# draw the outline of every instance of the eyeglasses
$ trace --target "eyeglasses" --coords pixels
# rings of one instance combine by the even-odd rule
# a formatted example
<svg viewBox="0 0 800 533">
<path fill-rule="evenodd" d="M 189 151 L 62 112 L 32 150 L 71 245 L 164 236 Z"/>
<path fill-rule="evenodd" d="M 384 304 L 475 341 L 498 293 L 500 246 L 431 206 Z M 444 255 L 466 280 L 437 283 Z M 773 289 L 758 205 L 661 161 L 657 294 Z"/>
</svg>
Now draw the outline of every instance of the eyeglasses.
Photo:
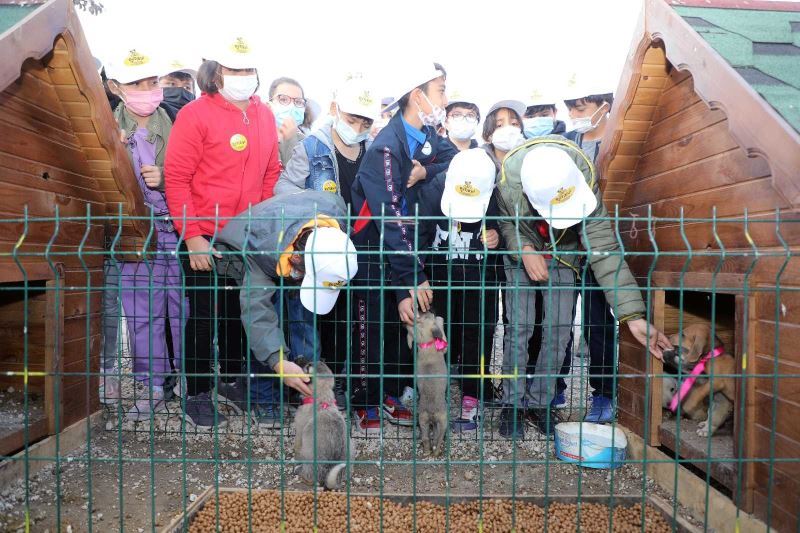
<svg viewBox="0 0 800 533">
<path fill-rule="evenodd" d="M 296 107 L 301 108 L 305 108 L 307 101 L 306 99 L 301 97 L 293 98 L 287 95 L 281 94 L 276 94 L 271 100 L 276 100 L 282 105 L 287 106 L 292 104 Z"/>
<path fill-rule="evenodd" d="M 453 120 L 463 120 L 465 119 L 470 121 L 477 122 L 478 118 L 477 114 L 473 112 L 469 112 L 465 114 L 459 112 L 455 112 L 451 114 L 450 113 L 449 118 Z"/>
</svg>

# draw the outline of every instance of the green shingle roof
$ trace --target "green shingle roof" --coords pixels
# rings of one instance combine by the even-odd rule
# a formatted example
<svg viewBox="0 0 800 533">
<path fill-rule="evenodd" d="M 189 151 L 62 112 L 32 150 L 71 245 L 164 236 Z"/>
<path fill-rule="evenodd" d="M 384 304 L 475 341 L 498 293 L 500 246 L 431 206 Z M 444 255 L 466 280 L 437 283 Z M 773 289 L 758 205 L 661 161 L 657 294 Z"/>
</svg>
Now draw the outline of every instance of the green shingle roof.
<svg viewBox="0 0 800 533">
<path fill-rule="evenodd" d="M 675 10 L 696 31 L 796 130 L 800 133 L 800 12 L 687 7 L 675 6 Z"/>
<path fill-rule="evenodd" d="M 0 34 L 4 33 L 28 15 L 40 7 L 40 4 L 15 5 L 4 4 L 0 6 Z"/>
</svg>

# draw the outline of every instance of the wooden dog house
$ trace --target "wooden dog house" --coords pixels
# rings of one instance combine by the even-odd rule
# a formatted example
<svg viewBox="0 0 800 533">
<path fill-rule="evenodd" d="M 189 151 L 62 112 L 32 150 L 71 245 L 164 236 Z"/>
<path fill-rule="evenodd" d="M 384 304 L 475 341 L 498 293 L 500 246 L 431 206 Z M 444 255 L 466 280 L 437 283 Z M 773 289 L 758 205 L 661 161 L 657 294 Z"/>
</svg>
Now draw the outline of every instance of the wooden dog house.
<svg viewBox="0 0 800 533">
<path fill-rule="evenodd" d="M 137 249 L 148 235 L 148 221 L 127 221 L 119 228 L 113 216 L 148 217 L 125 147 L 120 143 L 118 129 L 71 0 L 24 3 L 0 0 L 0 217 L 0 380 L 6 406 L 23 401 L 21 394 L 27 391 L 27 420 L 13 423 L 0 419 L 0 454 L 7 455 L 46 435 L 52 434 L 98 410 L 97 380 L 103 277 L 103 251 L 112 240 L 117 251 Z"/>
<path fill-rule="evenodd" d="M 741 509 L 754 513 L 779 531 L 797 531 L 800 512 L 800 335 L 800 266 L 796 257 L 800 239 L 800 3 L 756 0 L 647 0 L 616 96 L 598 163 L 608 209 L 627 219 L 619 224 L 631 267 L 643 286 L 652 288 L 647 294 L 654 324 L 670 333 L 677 332 L 680 315 L 685 325 L 714 318 L 716 330 L 740 364 L 733 428 L 728 437 L 712 437 L 710 456 L 706 458 L 709 440 L 699 437 L 683 419 L 680 439 L 676 434 L 676 422 L 662 419 L 661 397 L 661 363 L 649 357 L 623 332 L 619 361 L 620 380 L 620 421 L 655 446 L 663 446 L 702 469 L 729 491 Z"/>
</svg>

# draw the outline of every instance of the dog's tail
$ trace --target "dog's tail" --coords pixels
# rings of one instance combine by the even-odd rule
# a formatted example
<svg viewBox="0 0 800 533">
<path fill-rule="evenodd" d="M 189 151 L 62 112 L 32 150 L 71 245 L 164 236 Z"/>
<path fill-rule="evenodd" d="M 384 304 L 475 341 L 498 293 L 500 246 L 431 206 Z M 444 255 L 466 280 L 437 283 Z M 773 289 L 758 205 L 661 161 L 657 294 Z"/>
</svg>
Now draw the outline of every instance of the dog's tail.
<svg viewBox="0 0 800 533">
<path fill-rule="evenodd" d="M 330 469 L 325 478 L 325 487 L 330 490 L 336 490 L 340 488 L 340 474 L 346 467 L 346 463 L 340 463 L 335 465 Z"/>
</svg>

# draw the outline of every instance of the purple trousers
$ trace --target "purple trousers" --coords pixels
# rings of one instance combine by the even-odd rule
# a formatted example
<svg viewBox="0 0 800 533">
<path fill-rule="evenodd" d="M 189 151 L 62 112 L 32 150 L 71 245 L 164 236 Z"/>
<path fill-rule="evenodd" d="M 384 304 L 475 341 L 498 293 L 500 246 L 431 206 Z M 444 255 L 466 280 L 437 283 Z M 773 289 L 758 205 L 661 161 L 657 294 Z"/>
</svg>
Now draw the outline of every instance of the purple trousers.
<svg viewBox="0 0 800 533">
<path fill-rule="evenodd" d="M 167 318 L 169 318 L 175 369 L 181 370 L 181 338 L 188 314 L 188 308 L 182 295 L 182 272 L 180 262 L 177 256 L 177 236 L 174 231 L 167 231 L 158 231 L 156 248 L 143 262 L 119 262 L 106 265 L 106 299 L 115 302 L 117 294 L 128 325 L 129 339 L 133 361 L 133 371 L 137 380 L 150 382 L 155 386 L 163 386 L 166 377 L 171 373 L 166 333 Z M 116 317 L 108 316 L 104 322 L 108 325 L 105 342 L 113 350 L 110 340 L 117 337 L 116 332 L 109 331 L 112 320 L 116 321 Z M 113 352 L 104 354 L 104 360 L 108 354 L 113 357 Z"/>
</svg>

